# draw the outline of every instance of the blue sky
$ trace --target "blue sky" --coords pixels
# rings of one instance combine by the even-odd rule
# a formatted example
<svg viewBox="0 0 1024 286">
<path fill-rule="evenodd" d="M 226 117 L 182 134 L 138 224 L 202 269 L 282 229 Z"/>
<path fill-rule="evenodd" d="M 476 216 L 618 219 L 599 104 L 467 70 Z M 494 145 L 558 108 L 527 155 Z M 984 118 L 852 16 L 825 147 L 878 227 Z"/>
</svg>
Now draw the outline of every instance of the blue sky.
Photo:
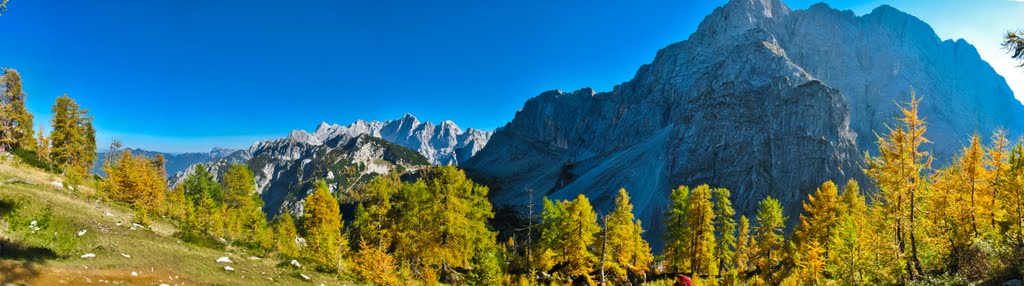
<svg viewBox="0 0 1024 286">
<path fill-rule="evenodd" d="M 0 18 L 0 65 L 21 70 L 28 96 L 28 107 L 36 116 L 36 125 L 48 125 L 50 106 L 56 97 L 66 92 L 93 112 L 101 147 L 116 137 L 132 147 L 171 152 L 205 151 L 214 146 L 244 148 L 256 140 L 283 137 L 292 129 L 312 129 L 321 121 L 346 124 L 357 119 L 388 120 L 409 112 L 427 121 L 453 120 L 461 126 L 488 130 L 504 125 L 528 98 L 548 89 L 573 90 L 587 86 L 603 91 L 632 77 L 639 65 L 650 62 L 659 48 L 685 39 L 708 13 L 727 1 L 642 0 L 610 2 L 577 0 L 513 1 L 99 1 L 10 0 L 8 13 Z M 932 25 L 941 38 L 965 39 L 976 45 L 981 53 L 1010 82 L 1017 94 L 1024 95 L 1024 70 L 1016 69 L 998 45 L 1002 31 L 1024 27 L 1024 3 L 1010 0 L 940 1 L 852 1 L 830 1 L 831 6 L 861 15 L 884 3 L 915 15 Z M 820 1 L 786 1 L 792 8 L 802 9 Z"/>
</svg>

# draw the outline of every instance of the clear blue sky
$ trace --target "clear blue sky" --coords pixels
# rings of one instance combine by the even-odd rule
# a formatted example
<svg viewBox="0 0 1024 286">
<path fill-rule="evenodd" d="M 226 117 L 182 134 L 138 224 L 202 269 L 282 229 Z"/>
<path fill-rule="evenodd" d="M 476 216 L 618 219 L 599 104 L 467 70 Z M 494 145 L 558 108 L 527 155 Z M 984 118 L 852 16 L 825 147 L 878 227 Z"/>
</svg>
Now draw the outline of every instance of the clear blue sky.
<svg viewBox="0 0 1024 286">
<path fill-rule="evenodd" d="M 205 151 L 214 146 L 245 148 L 255 140 L 283 137 L 292 129 L 312 129 L 321 121 L 346 124 L 357 119 L 388 120 L 409 112 L 428 121 L 452 120 L 461 126 L 488 130 L 504 125 L 527 99 L 547 89 L 573 90 L 588 86 L 602 91 L 631 78 L 640 65 L 651 61 L 659 48 L 685 39 L 708 13 L 726 1 L 521 1 L 133 1 L 10 0 L 8 13 L 0 18 L 0 65 L 22 71 L 30 111 L 36 115 L 36 124 L 48 124 L 50 107 L 55 97 L 66 92 L 92 111 L 102 147 L 115 137 L 134 147 L 170 152 Z M 977 45 L 985 58 L 1014 83 L 1024 83 L 1019 73 L 998 49 L 999 35 L 1008 28 L 1024 26 L 1024 3 L 1009 0 L 945 1 L 894 1 L 862 0 L 828 3 L 834 7 L 854 10 L 859 16 L 884 3 L 914 14 L 933 25 L 942 38 L 964 38 Z M 786 1 L 792 8 L 801 9 L 819 1 Z M 1022 95 L 1024 86 L 1013 86 Z"/>
</svg>

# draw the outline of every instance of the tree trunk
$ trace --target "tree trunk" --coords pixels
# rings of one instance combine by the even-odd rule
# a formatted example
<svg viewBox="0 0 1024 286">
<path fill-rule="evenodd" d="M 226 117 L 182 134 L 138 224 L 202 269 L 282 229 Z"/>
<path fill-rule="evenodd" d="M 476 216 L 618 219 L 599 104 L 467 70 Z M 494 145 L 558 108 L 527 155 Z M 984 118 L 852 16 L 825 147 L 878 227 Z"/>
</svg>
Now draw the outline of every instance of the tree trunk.
<svg viewBox="0 0 1024 286">
<path fill-rule="evenodd" d="M 603 235 L 602 246 L 601 250 L 600 271 L 600 282 L 602 286 L 606 285 L 605 267 L 607 240 L 609 228 L 607 219 L 607 215 L 603 217 L 605 228 Z"/>
</svg>

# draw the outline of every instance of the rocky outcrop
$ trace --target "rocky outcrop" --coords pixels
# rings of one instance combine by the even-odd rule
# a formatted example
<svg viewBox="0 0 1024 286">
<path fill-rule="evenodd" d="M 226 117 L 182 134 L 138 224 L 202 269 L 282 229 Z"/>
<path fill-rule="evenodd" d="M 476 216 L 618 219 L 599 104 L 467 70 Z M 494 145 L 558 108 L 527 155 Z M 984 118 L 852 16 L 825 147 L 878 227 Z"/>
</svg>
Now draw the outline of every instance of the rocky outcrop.
<svg viewBox="0 0 1024 286">
<path fill-rule="evenodd" d="M 318 180 L 325 180 L 332 192 L 348 193 L 355 185 L 369 180 L 374 176 L 386 174 L 395 171 L 402 172 L 430 164 L 425 157 L 412 150 L 366 134 L 359 134 L 355 136 L 337 136 L 323 142 L 309 136 L 303 131 L 291 133 L 287 138 L 257 142 L 247 150 L 238 151 L 227 157 L 202 164 L 194 165 L 172 177 L 169 183 L 173 188 L 180 184 L 199 167 L 205 168 L 218 179 L 231 166 L 237 164 L 247 165 L 254 173 L 256 182 L 256 189 L 265 203 L 264 210 L 270 218 L 284 210 L 292 211 L 300 215 L 302 211 L 302 200 L 314 190 L 314 183 Z"/>
<path fill-rule="evenodd" d="M 691 38 L 660 50 L 652 63 L 641 67 L 633 79 L 603 93 L 585 89 L 570 93 L 549 91 L 530 99 L 508 124 L 497 130 L 486 147 L 462 165 L 472 176 L 491 185 L 493 203 L 522 208 L 547 196 L 556 199 L 570 199 L 581 193 L 588 195 L 600 213 L 613 209 L 615 190 L 626 187 L 634 201 L 636 214 L 650 230 L 645 236 L 660 250 L 664 216 L 670 191 L 674 186 L 706 184 L 731 189 L 738 213 L 752 216 L 757 202 L 768 196 L 780 199 L 792 219 L 800 209 L 800 201 L 826 180 L 864 179 L 860 169 L 861 151 L 874 149 L 874 131 L 897 115 L 894 103 L 907 100 L 911 85 L 927 100 L 922 113 L 930 121 L 928 136 L 954 146 L 969 124 L 986 131 L 997 126 L 1020 127 L 1022 108 L 999 76 L 964 42 L 941 41 L 923 22 L 886 6 L 860 17 L 819 4 L 805 11 L 793 11 L 777 0 L 733 0 L 706 17 Z M 936 148 L 936 156 L 947 156 L 951 150 Z M 529 189 L 533 190 L 535 201 L 527 201 Z"/>
<path fill-rule="evenodd" d="M 321 123 L 308 140 L 316 140 L 323 141 L 339 136 L 353 136 L 357 134 L 367 134 L 417 151 L 426 157 L 434 165 L 458 165 L 467 160 L 486 145 L 492 133 L 470 128 L 464 131 L 453 122 L 446 120 L 437 125 L 430 122 L 421 122 L 409 113 L 399 119 L 386 121 L 367 121 L 359 120 L 347 126 L 333 125 Z M 292 132 L 294 136 L 303 136 L 303 135 Z"/>
</svg>

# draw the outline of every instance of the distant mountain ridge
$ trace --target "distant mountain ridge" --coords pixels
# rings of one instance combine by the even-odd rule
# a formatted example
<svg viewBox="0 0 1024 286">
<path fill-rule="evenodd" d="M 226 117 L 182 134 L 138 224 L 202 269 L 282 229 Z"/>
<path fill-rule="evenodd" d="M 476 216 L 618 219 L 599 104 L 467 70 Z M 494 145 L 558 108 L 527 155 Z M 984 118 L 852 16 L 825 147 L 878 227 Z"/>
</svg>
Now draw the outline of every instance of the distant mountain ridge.
<svg viewBox="0 0 1024 286">
<path fill-rule="evenodd" d="M 365 134 L 392 142 L 420 152 L 434 165 L 459 165 L 466 161 L 486 145 L 492 133 L 476 129 L 470 128 L 464 131 L 449 119 L 436 125 L 430 122 L 421 122 L 409 113 L 398 119 L 385 121 L 370 121 L 358 120 L 347 126 L 333 125 L 322 122 L 312 134 L 299 129 L 290 133 L 289 138 L 308 142 L 315 145 L 319 142 L 324 142 L 338 136 L 353 136 L 359 134 Z"/>
<path fill-rule="evenodd" d="M 929 128 L 925 136 L 939 143 L 926 145 L 939 160 L 947 160 L 973 131 L 988 132 L 1000 126 L 1010 129 L 1013 137 L 1024 129 L 1024 109 L 1005 82 L 966 41 L 942 41 L 927 24 L 890 6 L 882 6 L 863 16 L 817 4 L 805 10 L 793 10 L 778 0 L 733 0 L 709 14 L 687 40 L 660 49 L 652 63 L 641 66 L 634 78 L 603 93 L 586 88 L 574 92 L 548 91 L 528 100 L 510 123 L 496 130 L 486 147 L 461 166 L 477 180 L 488 183 L 494 205 L 511 205 L 524 212 L 527 204 L 539 205 L 540 198 L 571 199 L 580 193 L 589 196 L 599 212 L 611 211 L 618 188 L 628 189 L 635 205 L 634 212 L 650 230 L 645 236 L 656 250 L 660 248 L 670 190 L 676 186 L 706 184 L 730 189 L 739 215 L 752 216 L 757 203 L 769 195 L 780 200 L 791 220 L 801 209 L 800 202 L 827 179 L 842 185 L 851 178 L 867 183 L 861 171 L 863 151 L 876 149 L 874 131 L 881 133 L 899 115 L 896 104 L 908 100 L 912 87 L 924 100 L 920 108 Z M 529 190 L 533 190 L 535 201 L 527 201 Z"/>
</svg>

